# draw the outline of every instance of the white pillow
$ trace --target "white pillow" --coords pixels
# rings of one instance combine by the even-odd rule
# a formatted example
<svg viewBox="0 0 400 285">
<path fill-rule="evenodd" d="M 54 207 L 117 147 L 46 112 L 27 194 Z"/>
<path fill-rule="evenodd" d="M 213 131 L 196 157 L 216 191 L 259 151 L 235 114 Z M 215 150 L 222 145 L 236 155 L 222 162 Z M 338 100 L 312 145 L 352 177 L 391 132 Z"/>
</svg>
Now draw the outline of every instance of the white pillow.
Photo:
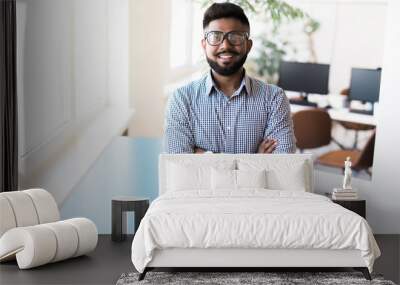
<svg viewBox="0 0 400 285">
<path fill-rule="evenodd" d="M 267 188 L 267 171 L 264 169 L 260 170 L 236 170 L 236 177 L 237 187 L 238 189 L 243 188 Z"/>
<path fill-rule="evenodd" d="M 288 170 L 283 171 L 278 169 L 269 170 L 267 174 L 268 186 L 269 189 L 278 190 L 302 191 L 306 192 L 306 184 L 307 186 L 305 172 L 304 168 L 306 167 L 305 163 L 300 163 L 302 164 L 297 164 L 293 165 L 293 167 Z"/>
<path fill-rule="evenodd" d="M 199 164 L 193 163 L 189 159 L 188 161 L 176 162 L 169 162 L 167 167 L 167 191 L 174 191 L 197 190 L 211 190 L 211 169 L 222 169 L 229 172 L 230 170 L 234 169 L 235 165 L 234 161 L 214 161 L 206 164 L 204 163 Z"/>
<path fill-rule="evenodd" d="M 232 170 L 222 169 L 211 168 L 211 189 L 213 190 L 224 189 L 228 189 L 232 190 L 236 189 L 236 170 Z"/>
<path fill-rule="evenodd" d="M 267 178 L 265 169 L 261 170 L 229 170 L 211 168 L 211 190 L 239 190 L 242 188 L 267 188 Z"/>
<path fill-rule="evenodd" d="M 196 189 L 207 189 L 207 168 L 199 167 L 186 167 L 183 165 L 174 163 L 170 163 L 168 171 L 169 171 L 168 180 L 168 189 L 175 191 L 180 191 Z"/>
<path fill-rule="evenodd" d="M 304 160 L 286 159 L 280 159 L 276 158 L 271 160 L 263 159 L 238 159 L 238 170 L 259 170 L 266 169 L 267 177 L 267 188 L 274 190 L 305 191 L 308 189 L 309 182 L 306 175 L 309 171 L 308 166 Z"/>
</svg>

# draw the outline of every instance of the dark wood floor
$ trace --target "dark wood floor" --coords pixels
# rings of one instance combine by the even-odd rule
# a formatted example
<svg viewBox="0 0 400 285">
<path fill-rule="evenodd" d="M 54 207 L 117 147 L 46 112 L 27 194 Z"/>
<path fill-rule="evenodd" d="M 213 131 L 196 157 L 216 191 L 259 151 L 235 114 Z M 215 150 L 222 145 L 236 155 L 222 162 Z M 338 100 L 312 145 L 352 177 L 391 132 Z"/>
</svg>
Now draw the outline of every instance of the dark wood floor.
<svg viewBox="0 0 400 285">
<path fill-rule="evenodd" d="M 125 272 L 133 272 L 134 268 L 131 262 L 130 255 L 130 251 L 132 236 L 123 242 L 119 243 L 112 242 L 109 235 L 100 235 L 98 245 L 95 251 L 88 255 L 28 270 L 19 270 L 15 262 L 4 263 L 0 265 L 0 285 L 17 284 L 115 284 L 121 274 Z M 399 284 L 400 265 L 399 261 L 400 257 L 400 235 L 377 235 L 376 239 L 382 251 L 382 256 L 376 261 L 374 271 L 378 273 L 384 274 L 385 278 L 393 281 Z"/>
</svg>

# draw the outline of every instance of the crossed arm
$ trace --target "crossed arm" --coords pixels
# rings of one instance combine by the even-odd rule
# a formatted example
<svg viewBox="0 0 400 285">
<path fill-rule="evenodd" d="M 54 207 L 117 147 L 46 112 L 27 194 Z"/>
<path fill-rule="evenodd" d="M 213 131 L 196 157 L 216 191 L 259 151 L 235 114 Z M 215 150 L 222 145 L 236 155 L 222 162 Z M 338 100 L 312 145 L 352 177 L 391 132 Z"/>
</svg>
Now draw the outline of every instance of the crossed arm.
<svg viewBox="0 0 400 285">
<path fill-rule="evenodd" d="M 177 91 L 170 98 L 166 112 L 164 144 L 166 153 L 203 153 L 207 151 L 196 146 L 194 138 L 194 132 L 190 123 L 189 105 L 183 100 L 182 95 Z M 275 106 L 270 111 L 268 123 L 264 134 L 264 138 L 259 144 L 257 153 L 271 153 L 275 152 L 282 153 L 291 153 L 295 151 L 295 142 L 289 104 L 285 95 L 280 88 L 273 98 L 271 103 Z"/>
<path fill-rule="evenodd" d="M 257 153 L 272 153 L 275 149 L 277 145 L 277 141 L 273 139 L 265 139 L 259 144 Z M 194 152 L 194 153 L 201 154 L 206 152 L 206 150 L 199 148 L 195 147 Z"/>
</svg>

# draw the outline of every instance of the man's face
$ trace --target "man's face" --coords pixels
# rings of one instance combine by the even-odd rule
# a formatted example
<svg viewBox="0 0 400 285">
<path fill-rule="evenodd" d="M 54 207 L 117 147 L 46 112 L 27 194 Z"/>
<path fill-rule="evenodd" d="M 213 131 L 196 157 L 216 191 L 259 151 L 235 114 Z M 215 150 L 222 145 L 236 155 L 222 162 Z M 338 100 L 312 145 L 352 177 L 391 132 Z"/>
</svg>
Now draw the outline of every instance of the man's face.
<svg viewBox="0 0 400 285">
<path fill-rule="evenodd" d="M 246 38 L 241 44 L 231 44 L 226 36 L 223 41 L 217 45 L 211 45 L 206 39 L 202 38 L 202 45 L 208 62 L 211 68 L 217 73 L 224 76 L 228 76 L 233 74 L 240 70 L 243 65 L 252 46 L 252 41 Z M 242 24 L 239 20 L 231 18 L 222 18 L 210 22 L 204 32 L 207 33 L 211 31 L 215 31 L 224 33 L 233 32 L 240 32 L 239 33 L 249 32 L 249 28 Z"/>
</svg>

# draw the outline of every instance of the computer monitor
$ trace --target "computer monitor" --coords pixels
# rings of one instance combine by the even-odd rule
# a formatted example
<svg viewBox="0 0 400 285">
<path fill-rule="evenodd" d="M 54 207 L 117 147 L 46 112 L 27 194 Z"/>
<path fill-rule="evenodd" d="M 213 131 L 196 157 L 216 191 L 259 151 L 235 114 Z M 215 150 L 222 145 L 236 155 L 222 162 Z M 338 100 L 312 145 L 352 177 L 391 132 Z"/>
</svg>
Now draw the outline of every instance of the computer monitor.
<svg viewBox="0 0 400 285">
<path fill-rule="evenodd" d="M 351 75 L 351 79 L 349 95 L 349 100 L 358 100 L 363 102 L 367 102 L 374 103 L 379 101 L 380 82 L 381 76 L 381 69 L 370 69 L 352 68 Z"/>
<path fill-rule="evenodd" d="M 308 102 L 307 97 L 309 93 L 320 94 L 328 94 L 329 75 L 330 65 L 328 64 L 307 63 L 295 62 L 281 61 L 279 69 L 279 77 L 278 86 L 285 90 L 299 92 L 300 92 L 303 100 L 290 100 L 291 103 L 303 105 L 317 105 Z"/>
</svg>

